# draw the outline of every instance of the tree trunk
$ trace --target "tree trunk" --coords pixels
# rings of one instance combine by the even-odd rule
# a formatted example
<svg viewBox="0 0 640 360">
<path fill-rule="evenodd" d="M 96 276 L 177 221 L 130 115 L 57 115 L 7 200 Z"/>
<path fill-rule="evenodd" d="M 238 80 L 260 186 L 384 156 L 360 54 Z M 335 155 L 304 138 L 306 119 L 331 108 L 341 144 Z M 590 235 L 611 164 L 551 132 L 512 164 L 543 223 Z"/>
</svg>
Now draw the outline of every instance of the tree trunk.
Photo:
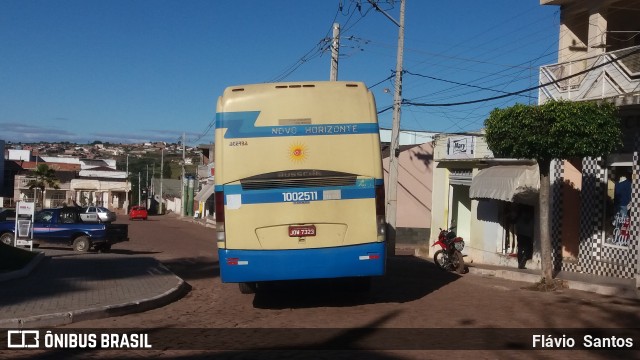
<svg viewBox="0 0 640 360">
<path fill-rule="evenodd" d="M 550 178 L 549 174 L 551 161 L 547 160 L 538 160 L 540 175 L 539 210 L 539 228 L 541 256 L 541 264 L 542 276 L 546 283 L 550 283 L 553 278 L 552 253 L 550 230 L 550 220 L 549 216 L 550 210 Z"/>
</svg>

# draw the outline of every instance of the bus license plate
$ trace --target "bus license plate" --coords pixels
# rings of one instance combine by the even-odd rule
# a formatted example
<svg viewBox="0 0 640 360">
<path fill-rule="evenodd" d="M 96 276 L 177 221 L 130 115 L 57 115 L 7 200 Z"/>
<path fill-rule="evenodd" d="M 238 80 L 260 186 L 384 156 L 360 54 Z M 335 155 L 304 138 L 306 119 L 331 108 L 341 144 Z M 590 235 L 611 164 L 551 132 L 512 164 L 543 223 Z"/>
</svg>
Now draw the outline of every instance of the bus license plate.
<svg viewBox="0 0 640 360">
<path fill-rule="evenodd" d="M 289 226 L 289 236 L 292 237 L 297 237 L 316 236 L 316 229 L 315 225 L 309 225 L 305 226 Z"/>
</svg>

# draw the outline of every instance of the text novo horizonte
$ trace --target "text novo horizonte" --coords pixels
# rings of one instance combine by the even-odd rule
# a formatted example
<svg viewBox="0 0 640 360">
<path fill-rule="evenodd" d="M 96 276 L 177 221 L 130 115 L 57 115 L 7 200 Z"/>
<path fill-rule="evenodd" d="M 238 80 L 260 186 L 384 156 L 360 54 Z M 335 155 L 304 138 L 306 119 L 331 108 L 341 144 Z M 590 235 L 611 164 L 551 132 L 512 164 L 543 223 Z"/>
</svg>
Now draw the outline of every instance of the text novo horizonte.
<svg viewBox="0 0 640 360">
<path fill-rule="evenodd" d="M 349 124 L 347 125 L 324 125 L 304 126 L 300 127 L 296 126 L 286 127 L 275 127 L 271 129 L 272 135 L 309 135 L 332 134 L 353 134 L 358 133 L 358 124 Z"/>
</svg>

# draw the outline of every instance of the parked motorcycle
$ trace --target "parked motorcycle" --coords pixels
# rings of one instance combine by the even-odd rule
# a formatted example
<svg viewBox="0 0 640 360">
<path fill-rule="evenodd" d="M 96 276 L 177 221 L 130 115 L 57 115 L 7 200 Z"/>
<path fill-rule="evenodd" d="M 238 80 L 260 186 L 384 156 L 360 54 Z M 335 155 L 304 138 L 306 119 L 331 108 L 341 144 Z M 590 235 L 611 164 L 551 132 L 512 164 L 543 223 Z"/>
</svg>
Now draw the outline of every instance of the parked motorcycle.
<svg viewBox="0 0 640 360">
<path fill-rule="evenodd" d="M 464 273 L 465 268 L 463 256 L 461 252 L 464 248 L 464 242 L 463 238 L 457 236 L 455 232 L 453 231 L 454 227 L 447 229 L 441 229 L 436 242 L 431 247 L 438 245 L 442 248 L 434 253 L 434 261 L 436 265 L 445 270 L 450 271 L 454 271 L 461 274 Z"/>
</svg>

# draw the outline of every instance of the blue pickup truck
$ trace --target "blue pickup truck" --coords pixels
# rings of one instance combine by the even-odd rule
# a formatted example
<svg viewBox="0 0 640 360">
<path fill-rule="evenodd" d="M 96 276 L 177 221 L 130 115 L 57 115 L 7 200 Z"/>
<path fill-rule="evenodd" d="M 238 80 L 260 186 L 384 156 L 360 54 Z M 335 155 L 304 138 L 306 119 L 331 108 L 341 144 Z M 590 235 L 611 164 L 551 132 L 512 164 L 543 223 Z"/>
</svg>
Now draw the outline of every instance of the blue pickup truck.
<svg viewBox="0 0 640 360">
<path fill-rule="evenodd" d="M 72 246 L 75 251 L 84 252 L 91 250 L 108 251 L 113 244 L 128 240 L 128 224 L 105 223 L 98 221 L 88 221 L 83 218 L 81 209 L 74 207 L 59 208 L 45 209 L 36 212 L 33 227 L 33 238 L 35 246 L 45 243 L 55 245 Z M 15 220 L 0 221 L 0 241 L 6 244 L 12 245 L 14 240 Z"/>
</svg>

